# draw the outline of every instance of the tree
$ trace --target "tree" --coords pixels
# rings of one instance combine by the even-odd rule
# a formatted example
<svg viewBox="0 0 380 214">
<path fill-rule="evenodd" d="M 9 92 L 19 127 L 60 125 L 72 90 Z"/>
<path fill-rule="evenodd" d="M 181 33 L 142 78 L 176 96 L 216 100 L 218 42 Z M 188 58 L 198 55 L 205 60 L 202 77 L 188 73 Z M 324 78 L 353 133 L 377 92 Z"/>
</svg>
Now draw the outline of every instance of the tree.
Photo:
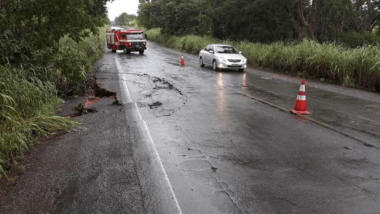
<svg viewBox="0 0 380 214">
<path fill-rule="evenodd" d="M 164 33 L 179 35 L 187 34 L 210 35 L 220 39 L 243 40 L 268 43 L 281 40 L 301 39 L 306 31 L 309 38 L 321 41 L 333 41 L 346 36 L 355 38 L 358 34 L 373 38 L 367 35 L 380 23 L 380 0 L 257 0 L 140 0 L 138 21 L 147 28 L 161 27 Z M 363 37 L 362 41 L 369 40 Z"/>
<path fill-rule="evenodd" d="M 199 10 L 199 3 L 202 1 L 198 1 L 190 0 L 192 1 L 182 0 L 158 0 L 147 3 L 141 3 L 139 9 L 139 23 L 143 25 L 149 29 L 156 27 L 161 27 L 163 32 L 167 34 L 175 35 L 194 34 L 199 34 L 199 25 L 202 20 L 203 24 L 207 23 L 207 18 L 205 18 Z"/>
<path fill-rule="evenodd" d="M 305 9 L 303 6 L 303 0 L 299 0 L 298 3 L 298 36 L 300 40 L 302 37 L 302 29 L 305 28 L 306 28 L 308 32 L 311 39 L 314 39 L 315 26 L 316 26 L 317 11 L 319 0 L 312 0 L 311 11 L 309 19 L 309 21 L 307 21 L 304 15 L 304 11 Z"/>
<path fill-rule="evenodd" d="M 138 22 L 142 25 L 149 29 L 157 27 L 162 27 L 164 23 L 164 19 L 163 12 L 164 5 L 159 1 L 158 2 L 154 1 L 156 2 L 144 3 L 140 3 L 139 7 L 138 16 Z"/>
<path fill-rule="evenodd" d="M 97 33 L 97 27 L 106 24 L 106 14 L 107 10 L 105 5 L 108 0 L 14 0 L 0 0 L 0 31 L 4 40 L 0 41 L 5 46 L 0 51 L 1 61 L 6 57 L 14 59 L 13 62 L 16 62 L 19 55 L 30 56 L 32 50 L 50 48 L 54 48 L 61 37 L 67 35 L 77 41 L 89 34 L 89 32 Z M 20 44 L 27 44 L 20 48 L 16 48 Z M 15 40 L 12 44 L 10 39 Z M 6 63 L 5 60 L 0 63 Z"/>
<path fill-rule="evenodd" d="M 267 43 L 275 41 L 292 39 L 296 36 L 295 25 L 295 18 L 296 11 L 295 4 L 289 4 L 289 2 L 281 0 L 237 0 L 224 0 L 215 10 L 215 14 L 212 27 L 213 29 L 212 36 L 222 39 L 245 40 L 255 42 L 262 42 Z"/>
<path fill-rule="evenodd" d="M 137 16 L 132 14 L 133 15 L 129 15 L 126 13 L 122 13 L 121 15 L 115 18 L 115 24 L 118 25 L 122 26 L 129 25 L 129 21 L 130 22 L 137 18 Z"/>
<path fill-rule="evenodd" d="M 371 31 L 375 28 L 374 27 L 378 25 L 380 20 L 380 1 L 378 0 L 356 0 L 353 4 L 353 10 L 356 11 L 359 16 L 359 21 L 358 19 L 355 23 L 356 31 Z"/>
</svg>

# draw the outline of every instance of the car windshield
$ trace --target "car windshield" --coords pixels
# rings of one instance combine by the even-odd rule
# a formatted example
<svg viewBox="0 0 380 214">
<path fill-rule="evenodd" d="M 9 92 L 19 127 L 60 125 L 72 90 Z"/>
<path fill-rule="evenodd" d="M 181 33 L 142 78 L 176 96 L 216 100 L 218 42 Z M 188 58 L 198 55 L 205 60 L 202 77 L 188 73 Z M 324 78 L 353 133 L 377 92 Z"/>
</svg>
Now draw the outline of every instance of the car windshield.
<svg viewBox="0 0 380 214">
<path fill-rule="evenodd" d="M 218 53 L 223 53 L 234 54 L 238 54 L 238 52 L 233 48 L 235 47 L 229 46 L 215 46 L 215 52 Z"/>
<path fill-rule="evenodd" d="M 143 34 L 141 33 L 134 33 L 132 34 L 127 34 L 128 40 L 140 40 L 145 39 Z"/>
</svg>

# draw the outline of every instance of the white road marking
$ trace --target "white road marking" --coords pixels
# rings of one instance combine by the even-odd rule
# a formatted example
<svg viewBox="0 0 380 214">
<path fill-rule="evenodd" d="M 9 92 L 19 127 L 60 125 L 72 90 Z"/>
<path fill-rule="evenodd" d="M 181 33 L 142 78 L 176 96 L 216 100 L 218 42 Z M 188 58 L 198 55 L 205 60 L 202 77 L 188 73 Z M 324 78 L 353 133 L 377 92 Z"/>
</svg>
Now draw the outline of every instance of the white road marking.
<svg viewBox="0 0 380 214">
<path fill-rule="evenodd" d="M 132 100 L 129 92 L 128 87 L 122 73 L 121 65 L 120 64 L 116 56 L 115 60 L 118 71 L 119 81 L 120 88 L 121 92 L 121 96 L 122 104 L 128 103 L 133 101 Z"/>
<path fill-rule="evenodd" d="M 149 138 L 150 144 L 151 145 L 148 145 L 150 151 L 153 151 L 153 156 L 152 161 L 156 161 L 157 164 L 158 162 L 159 169 L 157 169 L 160 175 L 162 175 L 165 182 L 164 185 L 166 184 L 168 189 L 170 190 L 171 197 L 173 200 L 175 204 L 178 214 L 182 214 L 182 212 L 177 199 L 174 192 L 171 184 L 165 170 L 156 148 L 148 127 L 146 123 L 143 119 L 140 112 L 136 102 L 134 102 L 136 108 L 136 112 L 140 119 L 143 123 Z M 119 75 L 119 82 L 121 90 L 123 104 L 131 102 L 133 102 L 130 95 L 125 79 L 121 78 L 123 77 L 121 66 L 116 57 L 115 60 Z"/>
</svg>

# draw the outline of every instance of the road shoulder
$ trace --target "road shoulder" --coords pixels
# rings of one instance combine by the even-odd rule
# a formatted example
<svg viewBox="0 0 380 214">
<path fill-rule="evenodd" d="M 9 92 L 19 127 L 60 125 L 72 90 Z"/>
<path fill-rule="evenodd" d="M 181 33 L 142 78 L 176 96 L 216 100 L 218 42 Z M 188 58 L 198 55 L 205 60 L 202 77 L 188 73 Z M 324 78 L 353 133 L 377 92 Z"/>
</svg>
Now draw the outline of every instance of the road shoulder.
<svg viewBox="0 0 380 214">
<path fill-rule="evenodd" d="M 137 175 L 133 153 L 132 145 L 129 140 L 130 134 L 124 111 L 124 106 L 119 105 L 115 96 L 87 96 L 87 100 L 94 100 L 88 103 L 88 109 L 92 109 L 93 113 L 87 113 L 72 119 L 81 122 L 83 129 L 54 135 L 37 145 L 27 154 L 25 159 L 20 165 L 24 167 L 21 173 L 16 168 L 18 179 L 4 189 L 5 193 L 2 199 L 1 213 L 115 213 L 119 212 L 130 213 L 144 213 L 144 206 L 139 179 Z M 102 87 L 100 83 L 98 88 L 111 92 L 119 92 L 117 79 L 113 78 L 112 65 L 106 57 L 94 64 L 94 72 L 100 68 L 108 72 L 96 73 L 96 77 L 100 76 L 106 80 Z M 86 97 L 78 97 L 66 101 L 63 105 L 62 116 L 76 115 L 76 109 L 80 104 L 85 105 Z M 88 73 L 89 78 L 94 74 Z M 114 86 L 108 90 L 107 86 Z"/>
</svg>

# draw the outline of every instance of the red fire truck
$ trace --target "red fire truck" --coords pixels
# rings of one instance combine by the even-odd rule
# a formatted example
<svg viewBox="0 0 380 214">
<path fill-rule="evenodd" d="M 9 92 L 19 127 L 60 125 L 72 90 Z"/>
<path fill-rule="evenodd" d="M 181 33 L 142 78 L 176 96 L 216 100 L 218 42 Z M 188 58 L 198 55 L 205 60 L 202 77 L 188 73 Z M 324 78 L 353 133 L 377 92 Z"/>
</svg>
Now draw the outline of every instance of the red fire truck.
<svg viewBox="0 0 380 214">
<path fill-rule="evenodd" d="M 128 55 L 131 51 L 139 51 L 141 55 L 142 53 L 143 55 L 145 48 L 146 50 L 146 40 L 145 36 L 144 31 L 135 29 L 131 30 L 127 30 L 123 28 L 119 28 L 113 27 L 114 28 L 107 29 L 106 33 L 107 39 L 107 48 L 112 50 L 112 52 L 116 52 L 116 50 L 125 50 Z"/>
</svg>

